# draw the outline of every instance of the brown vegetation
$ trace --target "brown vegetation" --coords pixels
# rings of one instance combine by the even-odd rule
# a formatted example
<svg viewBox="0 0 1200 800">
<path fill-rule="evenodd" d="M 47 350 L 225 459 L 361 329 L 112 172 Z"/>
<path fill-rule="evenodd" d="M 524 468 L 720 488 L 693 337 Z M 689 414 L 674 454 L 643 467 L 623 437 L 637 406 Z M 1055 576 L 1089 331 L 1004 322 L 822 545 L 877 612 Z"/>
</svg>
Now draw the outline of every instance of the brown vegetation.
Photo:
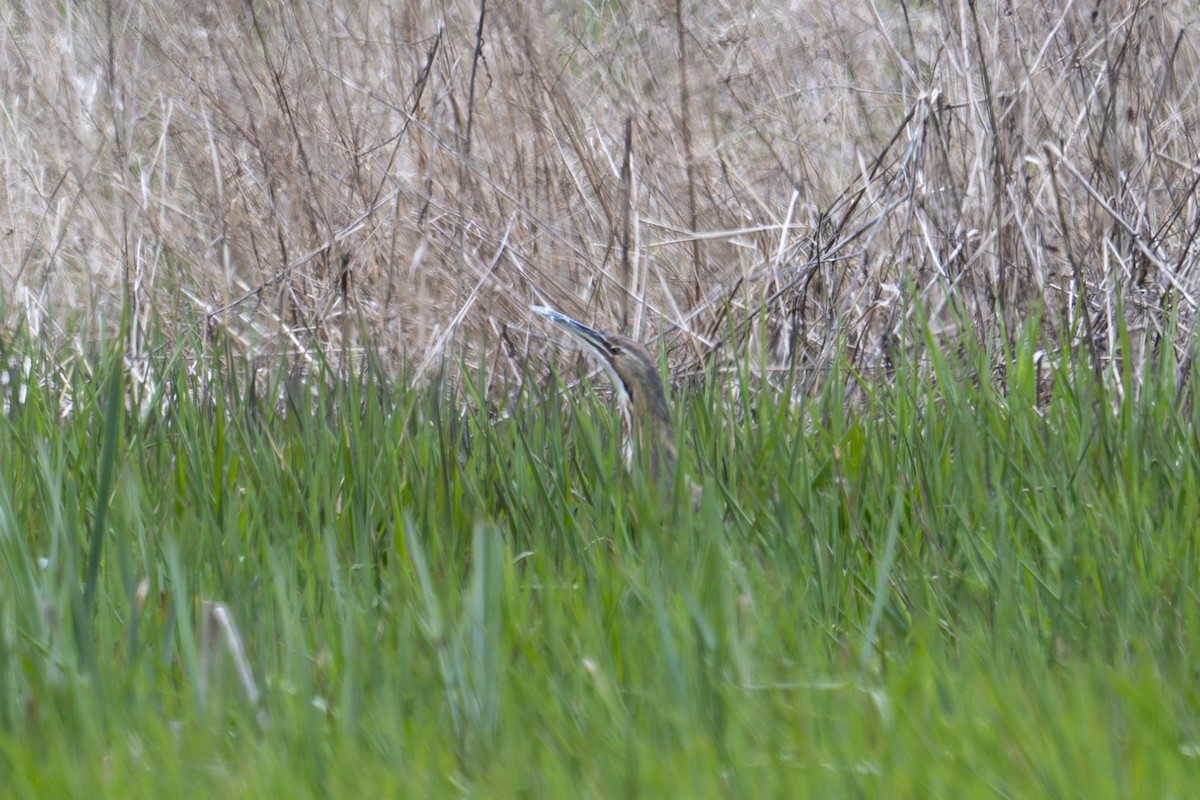
<svg viewBox="0 0 1200 800">
<path fill-rule="evenodd" d="M 0 57 L 3 88 L 0 277 L 4 319 L 26 317 L 40 334 L 68 345 L 112 329 L 126 299 L 135 321 L 128 348 L 154 323 L 178 341 L 193 330 L 222 335 L 249 354 L 359 356 L 366 341 L 390 364 L 407 355 L 423 370 L 467 347 L 485 347 L 498 372 L 516 368 L 546 332 L 527 312 L 537 302 L 645 339 L 665 333 L 672 359 L 685 367 L 765 347 L 766 364 L 819 368 L 839 340 L 860 370 L 882 365 L 894 346 L 912 347 L 910 323 L 918 309 L 940 337 L 964 331 L 995 344 L 1041 308 L 1042 325 L 1114 365 L 1166 345 L 1190 348 L 1197 295 L 1198 11 L 1184 2 L 843 3 L 629 2 L 256 3 L 112 2 L 5 7 Z M 1132 352 L 1121 353 L 1114 320 L 1127 319 Z"/>
</svg>

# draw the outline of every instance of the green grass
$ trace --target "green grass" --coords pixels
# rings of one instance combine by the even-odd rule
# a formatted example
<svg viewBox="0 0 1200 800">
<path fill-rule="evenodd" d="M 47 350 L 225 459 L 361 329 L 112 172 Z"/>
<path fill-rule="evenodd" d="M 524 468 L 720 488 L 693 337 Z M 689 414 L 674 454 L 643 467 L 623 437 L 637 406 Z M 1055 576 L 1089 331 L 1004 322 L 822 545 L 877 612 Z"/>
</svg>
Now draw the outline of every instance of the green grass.
<svg viewBox="0 0 1200 800">
<path fill-rule="evenodd" d="M 746 375 L 675 392 L 683 463 L 706 487 L 704 504 L 693 512 L 682 480 L 668 499 L 620 469 L 618 416 L 592 391 L 564 395 L 560 384 L 533 379 L 505 390 L 503 407 L 484 402 L 474 369 L 454 396 L 371 374 L 315 395 L 293 392 L 285 414 L 274 405 L 275 378 L 208 359 L 206 384 L 180 361 L 164 361 L 157 395 L 130 385 L 112 356 L 93 374 L 68 370 L 73 413 L 61 417 L 62 385 L 6 386 L 9 409 L 0 421 L 0 779 L 16 795 L 195 796 L 578 796 L 1191 797 L 1200 768 L 1198 529 L 1200 525 L 1200 446 L 1192 389 L 1176 387 L 1173 361 L 1119 387 L 1095 385 L 1088 369 L 1059 368 L 1050 398 L 1038 409 L 1030 341 L 1008 356 L 1005 384 L 977 378 L 990 353 L 954 360 L 933 351 L 926 369 L 901 364 L 888 384 L 867 382 L 867 403 L 848 402 L 841 389 L 859 379 L 839 371 L 803 402 L 757 388 Z M 224 649 L 204 673 L 204 602 L 225 603 L 238 627 L 263 701 L 251 704 Z M 33 353 L 33 377 L 62 375 L 46 353 Z"/>
</svg>

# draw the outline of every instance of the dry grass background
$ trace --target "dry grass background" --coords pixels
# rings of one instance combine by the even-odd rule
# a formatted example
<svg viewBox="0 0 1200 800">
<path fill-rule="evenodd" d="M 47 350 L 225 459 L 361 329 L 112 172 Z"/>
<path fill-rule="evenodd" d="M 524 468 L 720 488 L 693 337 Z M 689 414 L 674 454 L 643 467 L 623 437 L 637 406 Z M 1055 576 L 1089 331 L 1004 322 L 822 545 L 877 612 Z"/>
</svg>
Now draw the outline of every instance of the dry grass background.
<svg viewBox="0 0 1200 800">
<path fill-rule="evenodd" d="M 626 1 L 145 3 L 113 2 L 5 5 L 0 39 L 2 183 L 0 190 L 0 301 L 8 328 L 24 317 L 38 336 L 80 353 L 116 325 L 126 300 L 132 315 L 127 352 L 145 355 L 144 334 L 156 325 L 174 342 L 201 331 L 251 355 L 303 363 L 319 348 L 352 364 L 368 344 L 389 366 L 408 356 L 420 371 L 467 352 L 508 375 L 550 339 L 526 309 L 535 301 L 646 339 L 662 333 L 680 370 L 750 352 L 756 365 L 799 367 L 814 375 L 840 345 L 861 371 L 885 365 L 895 345 L 914 347 L 911 323 L 924 316 L 935 335 L 999 342 L 1038 309 L 1051 341 L 1075 340 L 1112 369 L 1171 345 L 1190 352 L 1197 299 L 1199 10 L 1187 2 L 890 3 Z M 1115 319 L 1128 320 L 1129 352 L 1121 351 Z"/>
</svg>

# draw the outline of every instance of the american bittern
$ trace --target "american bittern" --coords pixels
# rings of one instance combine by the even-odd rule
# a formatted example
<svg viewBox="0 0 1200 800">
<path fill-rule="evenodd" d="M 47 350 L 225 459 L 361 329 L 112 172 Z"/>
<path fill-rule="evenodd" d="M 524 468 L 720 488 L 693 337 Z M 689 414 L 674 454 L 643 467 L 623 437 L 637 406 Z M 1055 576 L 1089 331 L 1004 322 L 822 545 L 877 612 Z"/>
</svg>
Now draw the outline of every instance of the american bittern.
<svg viewBox="0 0 1200 800">
<path fill-rule="evenodd" d="M 653 356 L 642 344 L 626 336 L 603 333 L 555 310 L 542 306 L 532 306 L 531 309 L 568 333 L 598 360 L 609 376 L 624 420 L 625 440 L 624 456 L 627 467 L 632 468 L 635 453 L 641 448 L 648 450 L 649 467 L 653 479 L 673 479 L 677 459 L 673 425 L 664 387 Z M 689 480 L 693 503 L 698 507 L 701 497 L 701 488 Z"/>
</svg>

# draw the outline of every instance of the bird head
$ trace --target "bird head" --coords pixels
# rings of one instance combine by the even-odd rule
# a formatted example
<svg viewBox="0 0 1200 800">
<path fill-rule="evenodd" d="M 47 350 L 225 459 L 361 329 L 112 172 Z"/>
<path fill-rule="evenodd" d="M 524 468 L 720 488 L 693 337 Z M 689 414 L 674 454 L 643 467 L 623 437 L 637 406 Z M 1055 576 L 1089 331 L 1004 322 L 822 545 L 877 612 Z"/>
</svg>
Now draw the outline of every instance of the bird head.
<svg viewBox="0 0 1200 800">
<path fill-rule="evenodd" d="M 625 420 L 627 434 L 625 454 L 627 465 L 632 465 L 634 439 L 649 449 L 651 472 L 656 477 L 673 472 L 676 456 L 673 427 L 664 387 L 654 358 L 646 347 L 629 337 L 601 332 L 553 309 L 533 305 L 532 310 L 566 332 L 596 359 L 605 370 L 614 388 L 620 409 Z"/>
</svg>

